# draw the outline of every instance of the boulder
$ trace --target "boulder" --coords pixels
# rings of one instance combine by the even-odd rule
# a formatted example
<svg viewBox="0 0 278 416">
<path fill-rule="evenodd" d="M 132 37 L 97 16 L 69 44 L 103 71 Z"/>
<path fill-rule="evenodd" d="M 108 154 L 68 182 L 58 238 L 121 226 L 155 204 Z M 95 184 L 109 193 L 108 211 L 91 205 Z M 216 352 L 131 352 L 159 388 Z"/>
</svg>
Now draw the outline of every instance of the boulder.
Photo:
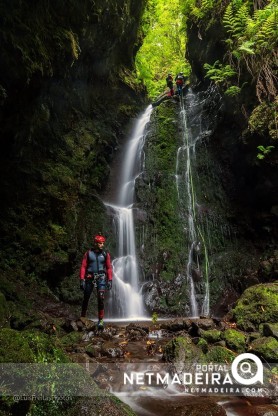
<svg viewBox="0 0 278 416">
<path fill-rule="evenodd" d="M 205 361 L 208 363 L 222 363 L 220 364 L 227 363 L 231 363 L 236 356 L 236 354 L 232 351 L 228 349 L 221 346 L 212 346 L 207 353 L 205 357 Z"/>
<path fill-rule="evenodd" d="M 201 337 L 209 343 L 213 343 L 217 342 L 221 340 L 221 331 L 214 329 L 210 329 L 212 330 L 201 330 L 200 333 Z"/>
<path fill-rule="evenodd" d="M 181 337 L 177 337 L 173 339 L 163 347 L 163 358 L 165 361 L 174 363 L 177 368 L 181 371 L 188 369 L 188 366 L 194 366 L 194 363 L 199 363 L 204 359 L 204 355 L 201 349 L 196 346 L 189 337 L 185 337 Z"/>
<path fill-rule="evenodd" d="M 269 283 L 252 286 L 245 290 L 232 312 L 233 318 L 236 321 L 239 328 L 251 332 L 255 332 L 259 329 L 259 325 L 263 323 L 278 323 L 278 282 L 274 283 Z"/>
<path fill-rule="evenodd" d="M 265 337 L 271 336 L 277 339 L 278 341 L 278 322 L 276 323 L 266 323 L 261 325 L 260 327 L 260 331 Z"/>
<path fill-rule="evenodd" d="M 226 329 L 222 335 L 222 336 L 226 343 L 227 347 L 239 353 L 241 353 L 245 351 L 246 343 L 246 339 L 244 334 L 240 332 L 235 329 Z"/>
<path fill-rule="evenodd" d="M 252 342 L 250 346 L 250 352 L 251 352 L 261 357 L 267 361 L 270 362 L 277 362 L 278 360 L 278 342 L 275 338 L 271 337 L 262 337 Z"/>
</svg>

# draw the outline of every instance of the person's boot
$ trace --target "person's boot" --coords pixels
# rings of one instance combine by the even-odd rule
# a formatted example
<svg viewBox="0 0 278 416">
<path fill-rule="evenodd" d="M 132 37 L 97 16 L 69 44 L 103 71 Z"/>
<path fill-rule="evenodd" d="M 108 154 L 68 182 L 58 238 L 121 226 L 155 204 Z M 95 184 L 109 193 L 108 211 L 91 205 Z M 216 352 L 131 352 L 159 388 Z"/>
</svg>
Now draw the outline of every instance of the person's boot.
<svg viewBox="0 0 278 416">
<path fill-rule="evenodd" d="M 103 330 L 104 328 L 104 323 L 103 319 L 99 319 L 98 324 L 97 323 L 98 330 Z"/>
</svg>

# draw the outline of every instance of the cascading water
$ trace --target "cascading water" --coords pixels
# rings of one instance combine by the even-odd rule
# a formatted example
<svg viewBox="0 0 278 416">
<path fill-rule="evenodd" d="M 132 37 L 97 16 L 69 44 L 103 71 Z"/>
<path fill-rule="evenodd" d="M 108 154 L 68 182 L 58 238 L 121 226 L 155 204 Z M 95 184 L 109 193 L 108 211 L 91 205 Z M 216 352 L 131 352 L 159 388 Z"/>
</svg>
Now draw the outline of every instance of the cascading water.
<svg viewBox="0 0 278 416">
<path fill-rule="evenodd" d="M 114 276 L 112 293 L 108 300 L 107 316 L 115 318 L 139 318 L 144 316 L 143 300 L 140 292 L 138 268 L 136 255 L 135 234 L 133 216 L 133 208 L 135 184 L 136 179 L 141 172 L 143 150 L 146 134 L 146 127 L 150 119 L 152 108 L 151 104 L 138 119 L 130 139 L 125 150 L 122 168 L 118 199 L 115 204 L 106 203 L 106 206 L 112 210 L 114 215 L 114 223 L 118 240 L 118 256 L 113 262 L 113 272 Z"/>
<path fill-rule="evenodd" d="M 201 314 L 205 315 L 209 314 L 210 295 L 209 284 L 209 268 L 208 253 L 204 233 L 198 223 L 196 214 L 197 200 L 194 184 L 194 177 L 193 173 L 194 161 L 196 157 L 196 147 L 198 143 L 211 134 L 208 123 L 204 116 L 203 109 L 208 97 L 203 97 L 201 99 L 189 89 L 185 99 L 181 99 L 181 105 L 180 114 L 182 130 L 182 143 L 177 152 L 176 171 L 176 181 L 177 191 L 180 207 L 180 212 L 181 216 L 184 221 L 188 244 L 188 260 L 186 269 L 186 273 L 189 290 L 190 308 L 191 316 L 196 317 Z M 193 276 L 193 269 L 198 276 L 203 275 L 204 287 L 202 295 L 202 303 L 198 301 L 198 296 Z M 204 257 L 203 266 L 203 270 L 200 270 L 199 254 L 201 249 Z"/>
</svg>

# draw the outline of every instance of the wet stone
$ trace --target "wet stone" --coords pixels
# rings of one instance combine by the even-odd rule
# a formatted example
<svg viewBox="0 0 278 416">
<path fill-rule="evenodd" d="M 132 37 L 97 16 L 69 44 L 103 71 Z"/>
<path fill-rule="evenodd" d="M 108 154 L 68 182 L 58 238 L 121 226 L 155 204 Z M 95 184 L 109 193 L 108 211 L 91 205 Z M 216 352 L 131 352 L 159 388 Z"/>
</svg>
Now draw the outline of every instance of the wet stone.
<svg viewBox="0 0 278 416">
<path fill-rule="evenodd" d="M 124 349 L 119 346 L 118 346 L 111 342 L 105 342 L 102 346 L 101 351 L 102 355 L 106 355 L 105 356 L 114 358 L 117 357 L 123 357 L 124 355 Z"/>
<path fill-rule="evenodd" d="M 216 325 L 215 324 L 214 320 L 210 318 L 202 318 L 204 319 L 199 319 L 195 321 L 195 324 L 201 329 L 205 330 L 214 329 Z"/>
</svg>

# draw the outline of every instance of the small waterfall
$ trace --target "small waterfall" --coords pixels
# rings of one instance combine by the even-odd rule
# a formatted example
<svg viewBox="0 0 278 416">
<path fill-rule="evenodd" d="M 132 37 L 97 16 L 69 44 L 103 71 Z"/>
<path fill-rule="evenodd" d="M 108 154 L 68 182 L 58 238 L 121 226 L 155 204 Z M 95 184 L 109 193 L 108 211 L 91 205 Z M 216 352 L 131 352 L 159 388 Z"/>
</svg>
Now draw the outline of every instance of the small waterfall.
<svg viewBox="0 0 278 416">
<path fill-rule="evenodd" d="M 182 142 L 177 152 L 176 169 L 176 184 L 178 197 L 180 205 L 180 213 L 185 225 L 188 243 L 188 261 L 186 271 L 189 293 L 191 315 L 195 317 L 201 314 L 208 315 L 210 306 L 209 267 L 208 252 L 204 232 L 199 225 L 196 214 L 196 207 L 198 207 L 196 192 L 194 186 L 196 173 L 193 170 L 196 157 L 196 145 L 212 133 L 209 129 L 212 120 L 205 118 L 203 108 L 208 101 L 215 92 L 209 90 L 206 97 L 194 94 L 190 88 L 185 98 L 181 100 L 181 105 L 180 114 L 182 129 Z M 202 299 L 202 303 L 197 299 L 201 296 L 197 292 L 194 280 L 193 271 L 202 277 L 203 287 L 201 295 Z M 202 250 L 203 259 L 201 271 L 199 261 L 200 250 Z"/>
<path fill-rule="evenodd" d="M 194 318 L 199 315 L 199 310 L 196 298 L 195 287 L 192 272 L 193 256 L 197 235 L 195 227 L 195 201 L 194 203 L 195 195 L 193 185 L 191 163 L 191 156 L 192 150 L 195 146 L 193 138 L 189 133 L 187 126 L 186 112 L 183 99 L 181 101 L 181 110 L 180 115 L 183 129 L 182 134 L 182 146 L 178 148 L 176 167 L 176 181 L 178 196 L 181 207 L 182 216 L 187 219 L 186 229 L 188 234 L 188 240 L 190 244 L 188 256 L 188 261 L 186 269 L 187 280 L 190 293 L 190 300 L 191 314 Z M 184 212 L 184 206 L 186 206 L 186 212 Z"/>
<path fill-rule="evenodd" d="M 112 293 L 108 300 L 109 304 L 107 310 L 109 317 L 118 318 L 126 318 L 143 317 L 144 313 L 143 300 L 140 292 L 138 266 L 137 264 L 134 223 L 133 216 L 133 208 L 135 184 L 136 179 L 141 172 L 142 164 L 143 149 L 146 135 L 146 127 L 150 119 L 152 108 L 151 104 L 138 119 L 130 139 L 125 150 L 120 183 L 120 188 L 118 194 L 118 200 L 116 204 L 105 203 L 112 211 L 114 215 L 114 222 L 116 233 L 118 240 L 118 256 L 113 262 L 113 272 L 114 276 Z"/>
</svg>

